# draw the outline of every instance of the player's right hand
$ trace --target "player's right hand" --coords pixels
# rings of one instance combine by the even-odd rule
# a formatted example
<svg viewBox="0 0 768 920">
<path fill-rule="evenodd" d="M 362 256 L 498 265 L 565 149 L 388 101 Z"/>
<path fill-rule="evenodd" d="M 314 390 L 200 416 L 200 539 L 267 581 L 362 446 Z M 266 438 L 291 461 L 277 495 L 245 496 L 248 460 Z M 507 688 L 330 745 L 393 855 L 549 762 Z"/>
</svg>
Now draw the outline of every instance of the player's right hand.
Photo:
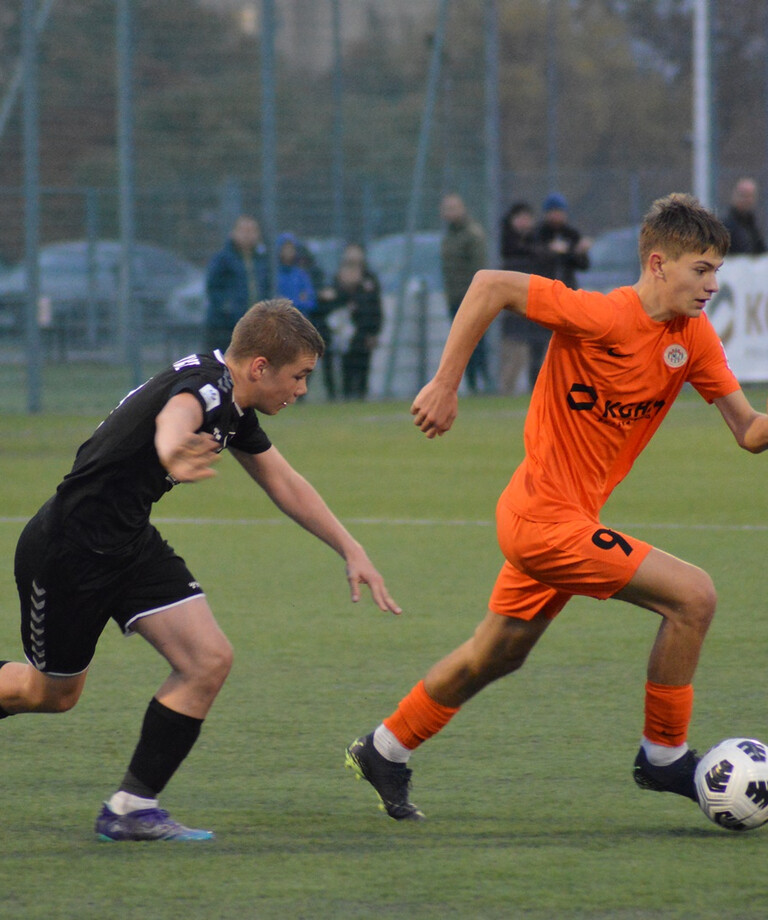
<svg viewBox="0 0 768 920">
<path fill-rule="evenodd" d="M 165 463 L 166 468 L 173 478 L 179 482 L 193 482 L 214 476 L 216 472 L 211 467 L 220 457 L 220 445 L 210 433 L 202 432 L 189 434 L 175 445 Z"/>
<path fill-rule="evenodd" d="M 458 412 L 458 395 L 454 388 L 442 385 L 432 380 L 418 393 L 411 407 L 411 413 L 414 417 L 414 424 L 430 439 L 444 434 L 450 429 Z"/>
</svg>

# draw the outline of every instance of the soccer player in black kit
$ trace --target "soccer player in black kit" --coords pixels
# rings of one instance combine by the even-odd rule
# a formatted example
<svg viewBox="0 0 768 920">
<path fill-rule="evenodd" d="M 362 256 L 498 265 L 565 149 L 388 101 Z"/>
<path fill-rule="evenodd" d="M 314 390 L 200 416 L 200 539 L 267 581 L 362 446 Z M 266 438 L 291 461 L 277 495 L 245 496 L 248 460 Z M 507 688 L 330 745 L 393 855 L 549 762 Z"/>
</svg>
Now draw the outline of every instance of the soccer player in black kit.
<svg viewBox="0 0 768 920">
<path fill-rule="evenodd" d="M 152 505 L 177 483 L 198 481 L 215 475 L 212 466 L 225 446 L 282 511 L 343 556 L 353 602 L 360 598 L 360 584 L 367 584 L 380 610 L 401 613 L 365 551 L 332 513 L 316 490 L 279 454 L 260 425 L 255 411 L 272 416 L 307 392 L 307 380 L 323 350 L 323 341 L 311 323 L 286 299 L 255 304 L 238 322 L 226 353 L 197 354 L 181 359 L 128 395 L 77 451 L 74 465 L 53 496 L 26 526 L 17 545 L 15 572 L 21 607 L 21 629 L 26 663 L 0 662 L 0 718 L 23 712 L 62 712 L 71 709 L 80 697 L 99 636 L 110 618 L 127 634 L 139 633 L 167 660 L 172 670 L 147 707 L 136 748 L 118 791 L 103 806 L 94 830 L 101 840 L 206 840 L 213 832 L 182 826 L 159 807 L 157 798 L 197 740 L 203 721 L 231 669 L 232 651 L 192 573 L 149 521 Z"/>
</svg>

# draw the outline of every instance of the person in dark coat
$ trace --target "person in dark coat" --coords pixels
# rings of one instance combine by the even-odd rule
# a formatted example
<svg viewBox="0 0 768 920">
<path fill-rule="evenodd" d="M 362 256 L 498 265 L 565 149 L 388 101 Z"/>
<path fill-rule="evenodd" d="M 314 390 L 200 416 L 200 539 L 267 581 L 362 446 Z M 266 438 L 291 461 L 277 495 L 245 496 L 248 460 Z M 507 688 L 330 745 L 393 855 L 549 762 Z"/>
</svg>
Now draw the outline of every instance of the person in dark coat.
<svg viewBox="0 0 768 920">
<path fill-rule="evenodd" d="M 588 252 L 591 245 L 591 240 L 584 238 L 578 230 L 568 223 L 568 205 L 566 199 L 558 193 L 552 193 L 545 198 L 542 208 L 543 216 L 535 232 L 536 243 L 539 254 L 539 273 L 545 277 L 559 280 L 571 288 L 576 288 L 576 272 L 588 269 L 590 264 Z"/>
<path fill-rule="evenodd" d="M 527 369 L 528 390 L 532 389 L 535 378 L 531 373 L 533 363 L 530 359 L 531 343 L 539 340 L 545 347 L 550 335 L 547 330 L 509 311 L 504 311 L 501 320 L 500 365 L 500 393 L 513 396 L 522 370 Z M 501 266 L 504 270 L 538 274 L 539 260 L 535 237 L 535 220 L 533 210 L 527 202 L 519 201 L 511 205 L 502 219 L 500 229 L 500 244 Z"/>
<path fill-rule="evenodd" d="M 590 265 L 588 252 L 592 241 L 582 236 L 580 232 L 568 222 L 568 203 L 560 193 L 551 193 L 545 199 L 542 206 L 543 216 L 535 232 L 535 239 L 538 256 L 538 275 L 562 281 L 569 288 L 577 288 L 576 272 L 588 269 Z M 529 375 L 531 380 L 536 381 L 551 336 L 545 331 L 545 336 L 538 335 L 530 341 L 530 362 Z"/>
<path fill-rule="evenodd" d="M 333 284 L 320 292 L 317 313 L 323 317 L 329 351 L 323 361 L 324 381 L 329 399 L 335 399 L 337 392 L 335 361 L 340 358 L 342 394 L 347 399 L 365 399 L 368 391 L 368 383 L 372 354 L 377 346 L 383 318 L 379 280 L 368 265 L 363 247 L 352 242 L 345 247 Z"/>
<path fill-rule="evenodd" d="M 766 247 L 764 239 L 756 219 L 757 185 L 753 179 L 744 177 L 738 180 L 734 188 L 731 199 L 731 206 L 725 219 L 724 223 L 731 235 L 730 254 L 739 254 L 758 255 L 766 252 Z"/>
<path fill-rule="evenodd" d="M 268 259 L 258 222 L 254 218 L 243 215 L 237 219 L 224 246 L 213 258 L 209 264 L 206 279 L 206 290 L 208 302 L 206 317 L 206 350 L 225 349 L 230 341 L 235 324 L 253 304 L 271 296 Z"/>
</svg>

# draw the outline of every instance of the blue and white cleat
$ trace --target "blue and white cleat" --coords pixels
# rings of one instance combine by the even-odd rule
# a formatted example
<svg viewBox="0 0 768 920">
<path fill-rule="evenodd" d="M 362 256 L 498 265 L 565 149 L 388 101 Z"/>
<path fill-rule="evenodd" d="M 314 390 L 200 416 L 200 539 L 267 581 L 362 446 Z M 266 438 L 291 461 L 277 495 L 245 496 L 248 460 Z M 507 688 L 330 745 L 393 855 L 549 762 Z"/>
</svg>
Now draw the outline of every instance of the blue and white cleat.
<svg viewBox="0 0 768 920">
<path fill-rule="evenodd" d="M 123 815 L 115 814 L 105 803 L 96 821 L 95 832 L 98 840 L 107 842 L 164 840 L 183 841 L 199 841 L 213 839 L 215 834 L 211 831 L 186 827 L 172 820 L 167 811 L 157 808 L 139 810 Z"/>
</svg>

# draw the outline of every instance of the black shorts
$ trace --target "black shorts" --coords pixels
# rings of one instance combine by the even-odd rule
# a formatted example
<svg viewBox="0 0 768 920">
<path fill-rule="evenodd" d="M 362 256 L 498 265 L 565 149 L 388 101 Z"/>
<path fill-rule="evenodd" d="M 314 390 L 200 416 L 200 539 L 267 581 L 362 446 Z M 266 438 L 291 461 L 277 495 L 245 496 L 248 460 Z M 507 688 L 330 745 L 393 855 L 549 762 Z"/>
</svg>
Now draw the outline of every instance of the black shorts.
<svg viewBox="0 0 768 920">
<path fill-rule="evenodd" d="M 15 575 L 21 606 L 21 635 L 25 654 L 30 663 L 41 672 L 54 676 L 73 676 L 84 672 L 89 666 L 99 638 L 109 619 L 113 619 L 127 636 L 137 620 L 203 593 L 184 561 L 150 524 L 136 552 L 126 556 L 104 555 L 85 549 L 58 534 L 51 534 L 44 509 L 28 523 L 18 541 L 15 560 Z"/>
</svg>

